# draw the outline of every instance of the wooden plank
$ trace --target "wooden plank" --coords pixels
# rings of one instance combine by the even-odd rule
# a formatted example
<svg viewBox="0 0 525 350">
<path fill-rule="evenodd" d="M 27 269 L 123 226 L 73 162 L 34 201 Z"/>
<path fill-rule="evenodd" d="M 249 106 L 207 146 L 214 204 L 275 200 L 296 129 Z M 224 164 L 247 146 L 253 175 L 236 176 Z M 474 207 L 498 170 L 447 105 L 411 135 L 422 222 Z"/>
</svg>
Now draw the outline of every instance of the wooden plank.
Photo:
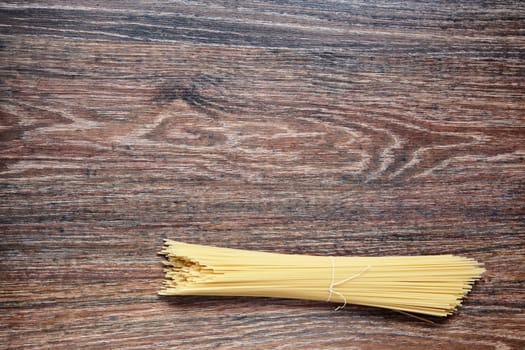
<svg viewBox="0 0 525 350">
<path fill-rule="evenodd" d="M 76 1 L 4 1 L 0 6 L 0 255 L 0 348 L 193 348 L 467 349 L 516 349 L 524 347 L 525 162 L 524 7 L 513 1 L 446 3 L 423 1 L 318 2 L 312 1 L 244 2 Z M 487 271 L 457 315 L 431 325 L 394 312 L 350 305 L 336 313 L 332 304 L 277 299 L 192 297 L 162 298 L 155 295 L 163 279 L 159 248 L 164 237 L 196 243 L 279 252 L 329 255 L 460 254 L 484 261 Z"/>
</svg>

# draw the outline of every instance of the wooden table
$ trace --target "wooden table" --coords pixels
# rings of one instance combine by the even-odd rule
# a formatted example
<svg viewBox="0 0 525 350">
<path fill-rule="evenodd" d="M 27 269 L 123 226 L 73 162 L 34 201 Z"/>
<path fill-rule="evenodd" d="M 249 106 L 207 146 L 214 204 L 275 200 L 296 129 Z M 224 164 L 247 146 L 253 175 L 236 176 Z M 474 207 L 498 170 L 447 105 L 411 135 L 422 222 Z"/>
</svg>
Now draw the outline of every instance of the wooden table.
<svg viewBox="0 0 525 350">
<path fill-rule="evenodd" d="M 264 348 L 323 349 L 517 349 L 525 347 L 525 160 L 525 7 L 519 1 L 407 2 L 373 1 L 186 2 L 180 1 L 7 1 L 0 4 L 0 124 L 0 260 L 0 347 L 7 349 L 145 349 L 249 349 Z M 488 270 L 455 316 L 429 324 L 392 311 L 353 306 L 334 312 L 334 304 L 278 299 L 198 297 L 162 298 L 156 295 L 163 278 L 160 256 L 156 255 L 166 237 L 189 242 L 276 252 L 333 255 L 459 254 L 483 261 Z"/>
</svg>

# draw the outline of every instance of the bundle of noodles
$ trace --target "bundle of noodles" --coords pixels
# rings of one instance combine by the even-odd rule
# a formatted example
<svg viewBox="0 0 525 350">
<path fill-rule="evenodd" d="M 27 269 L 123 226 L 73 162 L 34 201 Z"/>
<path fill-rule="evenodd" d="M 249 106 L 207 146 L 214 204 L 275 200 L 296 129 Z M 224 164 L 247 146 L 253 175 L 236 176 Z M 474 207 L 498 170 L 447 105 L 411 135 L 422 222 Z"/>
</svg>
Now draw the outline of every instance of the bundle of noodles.
<svg viewBox="0 0 525 350">
<path fill-rule="evenodd" d="M 469 258 L 451 255 L 360 257 L 337 257 L 282 254 L 207 246 L 183 243 L 170 240 L 166 240 L 164 249 L 160 253 L 165 255 L 165 283 L 159 295 L 196 295 L 272 297 L 316 300 L 340 303 L 342 307 L 348 303 L 378 307 L 408 312 L 439 316 L 447 316 L 454 312 L 470 289 L 473 283 L 485 271 L 477 261 Z"/>
</svg>

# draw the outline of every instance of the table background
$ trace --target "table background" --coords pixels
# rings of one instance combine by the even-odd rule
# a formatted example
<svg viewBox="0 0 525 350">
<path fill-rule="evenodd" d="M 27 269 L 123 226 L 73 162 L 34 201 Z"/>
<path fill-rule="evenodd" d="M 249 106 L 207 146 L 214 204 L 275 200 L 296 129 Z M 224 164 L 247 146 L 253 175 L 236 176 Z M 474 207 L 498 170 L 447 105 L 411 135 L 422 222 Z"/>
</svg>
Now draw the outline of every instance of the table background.
<svg viewBox="0 0 525 350">
<path fill-rule="evenodd" d="M 265 348 L 397 349 L 517 349 L 525 347 L 524 279 L 525 223 L 525 6 L 519 1 L 429 1 L 210 1 L 47 1 L 4 1 L 0 6 L 0 208 L 1 212 L 0 269 L 0 347 L 12 349 L 207 348 L 242 349 Z M 457 315 L 431 325 L 391 311 L 353 306 L 337 312 L 327 303 L 278 299 L 197 297 L 163 298 L 156 296 L 163 277 L 158 250 L 166 237 L 189 242 L 276 252 L 330 255 L 460 254 L 483 261 L 488 269 Z"/>
</svg>

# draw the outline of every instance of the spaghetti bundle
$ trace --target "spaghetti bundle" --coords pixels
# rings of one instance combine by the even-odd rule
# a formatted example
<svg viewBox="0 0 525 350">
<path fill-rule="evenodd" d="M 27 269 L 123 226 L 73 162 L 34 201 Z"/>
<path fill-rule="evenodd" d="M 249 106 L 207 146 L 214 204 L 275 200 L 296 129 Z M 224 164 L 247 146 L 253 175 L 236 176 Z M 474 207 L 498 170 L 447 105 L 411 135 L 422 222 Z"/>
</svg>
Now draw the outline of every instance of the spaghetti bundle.
<svg viewBox="0 0 525 350">
<path fill-rule="evenodd" d="M 360 257 L 338 257 L 283 254 L 206 246 L 166 240 L 164 249 L 160 253 L 166 256 L 164 285 L 159 295 L 197 295 L 273 297 L 315 300 L 341 303 L 340 308 L 349 303 L 438 316 L 447 316 L 454 312 L 470 289 L 472 284 L 485 271 L 477 261 L 469 258 L 451 255 Z"/>
</svg>

